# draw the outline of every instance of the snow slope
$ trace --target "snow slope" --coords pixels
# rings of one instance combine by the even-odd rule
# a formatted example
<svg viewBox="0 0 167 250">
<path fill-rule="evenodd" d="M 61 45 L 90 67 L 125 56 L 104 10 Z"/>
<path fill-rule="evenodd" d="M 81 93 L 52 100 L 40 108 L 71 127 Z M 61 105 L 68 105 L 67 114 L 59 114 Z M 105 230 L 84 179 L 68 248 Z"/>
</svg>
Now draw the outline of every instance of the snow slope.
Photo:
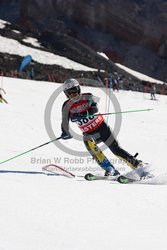
<svg viewBox="0 0 167 250">
<path fill-rule="evenodd" d="M 32 57 L 34 61 L 44 64 L 54 65 L 54 64 L 70 69 L 86 71 L 97 71 L 97 69 L 88 67 L 88 66 L 80 64 L 69 59 L 65 57 L 54 54 L 49 52 L 43 51 L 43 48 L 37 39 L 30 37 L 25 38 L 27 39 L 23 39 L 23 42 L 27 43 L 27 46 L 26 46 L 22 44 L 16 40 L 8 38 L 5 37 L 0 35 L 0 52 L 2 53 L 6 53 L 10 54 L 23 56 L 23 57 L 30 54 Z M 138 79 L 150 82 L 159 83 L 163 84 L 164 82 L 161 81 L 148 76 L 128 68 L 125 66 L 117 63 L 116 65 L 131 74 L 138 78 Z M 0 19 L 0 29 L 4 29 L 6 25 L 11 23 L 5 21 L 5 20 Z M 104 52 L 97 52 L 98 54 L 107 59 L 109 59 Z M 30 44 L 37 48 L 32 48 L 28 46 Z M 20 32 L 16 30 L 12 30 L 16 33 L 20 33 Z"/>
<path fill-rule="evenodd" d="M 2 53 L 6 53 L 10 54 L 23 56 L 23 57 L 29 54 L 32 55 L 33 60 L 39 63 L 42 63 L 52 65 L 56 64 L 57 65 L 62 66 L 65 68 L 77 70 L 90 71 L 96 71 L 96 69 L 90 68 L 81 64 L 79 64 L 65 57 L 53 54 L 54 53 L 47 52 L 39 49 L 35 49 L 28 46 L 23 45 L 16 40 L 0 36 L 0 50 Z"/>
<path fill-rule="evenodd" d="M 120 68 L 124 70 L 130 74 L 141 80 L 155 83 L 163 84 L 164 82 L 153 78 L 149 76 L 143 74 L 127 67 L 118 63 L 115 64 Z M 105 53 L 101 52 L 96 52 L 100 55 L 109 60 L 109 59 Z"/>
<path fill-rule="evenodd" d="M 42 173 L 42 167 L 48 163 L 56 163 L 69 169 L 77 176 L 82 176 L 88 172 L 102 174 L 102 172 L 89 156 L 85 157 L 74 156 L 62 151 L 52 143 L 0 165 L 0 188 L 1 192 L 0 221 L 0 250 L 53 250 L 58 249 L 62 250 L 109 249 L 119 250 L 156 249 L 165 250 L 167 246 L 167 219 L 166 215 L 167 185 L 130 185 L 112 184 L 106 181 L 87 182 L 81 177 L 74 179 L 58 176 L 48 176 Z M 61 84 L 23 80 L 19 79 L 3 78 L 3 87 L 7 93 L 5 97 L 10 104 L 0 104 L 0 112 L 1 116 L 0 127 L 1 136 L 0 145 L 0 162 L 44 143 L 50 140 L 44 124 L 44 114 L 46 105 L 50 97 Z M 167 96 L 158 96 L 158 101 L 151 101 L 149 95 L 135 92 L 121 91 L 115 95 L 120 104 L 122 110 L 153 108 L 153 111 L 147 112 L 124 114 L 120 132 L 118 136 L 121 145 L 132 154 L 139 152 L 139 159 L 152 163 L 151 168 L 154 174 L 163 174 L 166 178 L 166 158 L 167 138 L 166 127 L 167 119 L 166 115 L 167 101 Z M 51 120 L 55 136 L 60 136 L 61 112 L 61 106 L 66 98 L 62 92 L 56 99 L 52 109 Z M 101 112 L 105 112 L 105 91 L 96 88 L 82 87 L 82 91 L 91 92 L 96 96 L 100 97 L 99 107 Z M 86 151 L 82 142 L 73 139 L 61 142 L 71 149 Z M 130 169 L 124 164 L 120 163 L 110 151 L 106 150 L 106 155 L 114 162 L 116 167 L 123 173 Z M 110 115 L 109 124 L 114 127 L 115 117 Z M 115 111 L 110 104 L 110 112 Z M 74 130 L 80 133 L 75 126 Z"/>
<path fill-rule="evenodd" d="M 52 65 L 57 64 L 55 65 L 63 66 L 64 68 L 77 70 L 88 71 L 97 71 L 97 69 L 91 68 L 73 61 L 65 57 L 54 54 L 54 53 L 43 51 L 43 47 L 40 44 L 37 39 L 29 37 L 25 39 L 23 39 L 23 42 L 27 43 L 27 46 L 24 45 L 17 41 L 18 40 L 8 38 L 0 35 L 0 51 L 1 53 L 5 53 L 22 56 L 23 57 L 30 54 L 32 57 L 34 61 L 44 64 Z M 4 29 L 6 25 L 6 24 L 10 24 L 10 23 L 0 19 L 0 29 Z M 38 48 L 32 48 L 28 46 L 30 44 Z M 15 33 L 19 33 L 19 31 L 15 30 L 14 31 Z"/>
<path fill-rule="evenodd" d="M 121 68 L 127 72 L 141 80 L 155 83 L 163 84 L 164 82 L 153 78 L 145 75 L 129 68 L 125 66 L 118 63 L 115 64 L 120 68 Z"/>
</svg>

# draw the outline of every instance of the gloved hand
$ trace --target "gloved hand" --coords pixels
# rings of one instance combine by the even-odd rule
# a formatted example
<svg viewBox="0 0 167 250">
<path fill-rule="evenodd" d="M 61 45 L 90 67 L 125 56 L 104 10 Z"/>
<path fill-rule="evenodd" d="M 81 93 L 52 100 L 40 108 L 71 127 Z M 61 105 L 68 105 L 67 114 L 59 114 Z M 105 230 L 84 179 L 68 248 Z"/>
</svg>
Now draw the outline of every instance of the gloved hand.
<svg viewBox="0 0 167 250">
<path fill-rule="evenodd" d="M 82 113 L 75 113 L 70 116 L 72 122 L 80 121 L 82 118 L 86 118 L 89 114 L 89 113 L 90 112 L 86 111 Z"/>
<path fill-rule="evenodd" d="M 61 137 L 63 140 L 71 139 L 72 137 L 72 135 L 70 133 L 62 132 Z"/>
</svg>

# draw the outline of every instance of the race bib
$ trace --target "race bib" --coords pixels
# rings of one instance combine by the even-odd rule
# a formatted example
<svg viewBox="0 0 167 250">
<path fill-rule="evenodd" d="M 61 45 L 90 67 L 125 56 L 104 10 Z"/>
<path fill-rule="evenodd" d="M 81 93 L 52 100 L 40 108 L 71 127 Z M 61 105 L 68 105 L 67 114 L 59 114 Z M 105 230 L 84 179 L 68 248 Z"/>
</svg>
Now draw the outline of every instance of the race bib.
<svg viewBox="0 0 167 250">
<path fill-rule="evenodd" d="M 103 116 L 101 115 L 97 115 L 99 116 L 94 116 L 83 118 L 79 121 L 77 122 L 78 126 L 82 131 L 83 132 L 88 132 L 88 133 L 96 129 L 104 120 Z"/>
</svg>

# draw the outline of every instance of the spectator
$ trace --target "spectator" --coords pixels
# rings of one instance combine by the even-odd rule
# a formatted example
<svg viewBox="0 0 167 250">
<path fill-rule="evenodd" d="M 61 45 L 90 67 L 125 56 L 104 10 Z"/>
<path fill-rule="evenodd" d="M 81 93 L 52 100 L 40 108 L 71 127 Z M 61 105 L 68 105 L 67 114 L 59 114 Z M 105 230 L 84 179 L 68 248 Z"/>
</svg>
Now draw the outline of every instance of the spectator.
<svg viewBox="0 0 167 250">
<path fill-rule="evenodd" d="M 34 73 L 34 69 L 32 67 L 29 72 L 29 77 L 32 81 L 34 78 L 35 74 Z"/>
<path fill-rule="evenodd" d="M 156 100 L 155 93 L 156 95 L 156 86 L 157 85 L 153 84 L 150 89 L 151 99 L 152 100 Z"/>
<path fill-rule="evenodd" d="M 104 84 L 104 80 L 101 74 L 100 68 L 99 70 L 98 68 L 97 77 L 98 81 Z"/>
<path fill-rule="evenodd" d="M 110 74 L 109 79 L 109 84 L 110 90 L 113 86 L 113 81 L 112 74 Z"/>
<path fill-rule="evenodd" d="M 5 76 L 5 74 L 3 70 L 0 71 L 0 76 Z"/>
<path fill-rule="evenodd" d="M 108 77 L 105 77 L 104 79 L 106 88 L 109 88 L 109 81 Z"/>
<path fill-rule="evenodd" d="M 113 91 L 116 90 L 117 90 L 118 93 L 119 90 L 119 83 L 117 78 L 115 77 L 114 76 L 113 85 Z"/>
</svg>

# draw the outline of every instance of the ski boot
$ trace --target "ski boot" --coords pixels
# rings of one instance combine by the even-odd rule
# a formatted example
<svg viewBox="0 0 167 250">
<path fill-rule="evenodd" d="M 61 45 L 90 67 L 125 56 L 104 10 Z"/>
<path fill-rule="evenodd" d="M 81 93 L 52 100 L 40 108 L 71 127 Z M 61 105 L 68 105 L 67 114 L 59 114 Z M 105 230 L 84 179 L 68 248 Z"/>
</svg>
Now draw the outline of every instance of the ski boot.
<svg viewBox="0 0 167 250">
<path fill-rule="evenodd" d="M 147 179 L 155 177 L 153 176 L 155 175 L 153 175 L 146 170 L 149 166 L 149 164 L 148 163 L 144 163 L 141 161 L 137 167 L 136 170 L 136 172 L 140 178 L 141 179 Z"/>
<path fill-rule="evenodd" d="M 111 170 L 113 171 L 106 170 L 104 176 L 116 176 L 120 175 L 119 171 L 115 169 Z"/>
</svg>

